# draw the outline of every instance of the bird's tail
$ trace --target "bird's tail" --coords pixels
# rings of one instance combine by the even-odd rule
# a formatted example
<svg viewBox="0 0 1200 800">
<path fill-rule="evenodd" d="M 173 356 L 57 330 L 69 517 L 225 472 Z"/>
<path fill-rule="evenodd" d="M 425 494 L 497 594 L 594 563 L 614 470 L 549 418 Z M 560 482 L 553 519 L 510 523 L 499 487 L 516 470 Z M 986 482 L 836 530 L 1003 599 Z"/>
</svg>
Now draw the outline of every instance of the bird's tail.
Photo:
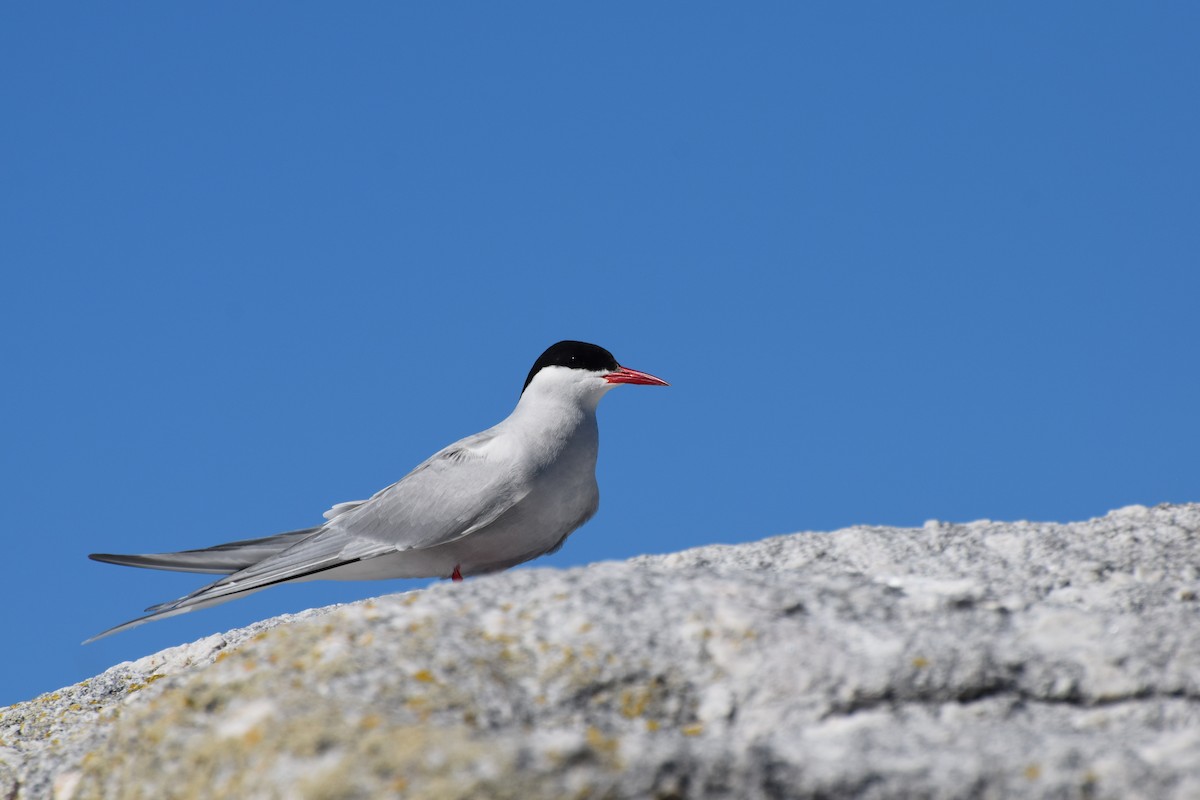
<svg viewBox="0 0 1200 800">
<path fill-rule="evenodd" d="M 148 615 L 118 625 L 86 640 L 84 644 L 148 622 L 219 604 L 260 590 L 269 586 L 292 580 L 303 580 L 360 560 L 362 556 L 342 557 L 346 542 L 344 535 L 323 536 L 321 526 L 258 539 L 238 541 L 203 549 L 164 554 L 140 555 L 93 554 L 91 558 L 100 561 L 132 566 L 192 572 L 225 573 L 229 576 L 221 578 L 183 597 L 148 607 Z"/>
<path fill-rule="evenodd" d="M 96 561 L 127 566 L 174 571 L 216 574 L 230 574 L 260 562 L 297 544 L 320 530 L 320 526 L 286 532 L 267 537 L 230 542 L 207 548 L 170 553 L 150 554 L 90 554 L 89 558 Z"/>
</svg>

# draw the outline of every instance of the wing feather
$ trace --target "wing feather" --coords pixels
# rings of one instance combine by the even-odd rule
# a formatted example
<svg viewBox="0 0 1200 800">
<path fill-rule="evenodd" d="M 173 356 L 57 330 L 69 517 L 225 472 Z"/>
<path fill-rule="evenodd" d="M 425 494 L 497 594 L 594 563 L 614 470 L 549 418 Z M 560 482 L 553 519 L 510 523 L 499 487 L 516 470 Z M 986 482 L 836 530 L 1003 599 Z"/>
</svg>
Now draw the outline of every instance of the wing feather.
<svg viewBox="0 0 1200 800">
<path fill-rule="evenodd" d="M 315 534 L 320 528 L 309 528 L 260 538 L 230 542 L 206 548 L 170 553 L 138 554 L 109 554 L 97 553 L 88 555 L 92 560 L 120 565 L 163 570 L 202 573 L 229 574 L 264 560 Z"/>
<path fill-rule="evenodd" d="M 186 596 L 147 608 L 148 615 L 99 634 L 104 636 L 153 619 L 221 603 L 275 584 L 313 576 L 340 566 L 397 551 L 435 547 L 459 539 L 487 526 L 525 497 L 530 481 L 521 479 L 519 468 L 488 446 L 496 439 L 497 428 L 461 440 L 432 456 L 399 481 L 383 489 L 368 500 L 339 503 L 326 512 L 327 523 L 288 547 L 207 585 Z"/>
<path fill-rule="evenodd" d="M 523 499 L 528 493 L 531 482 L 522 478 L 520 467 L 487 446 L 496 435 L 490 430 L 454 444 L 428 459 L 399 481 L 380 491 L 369 500 L 331 519 L 327 527 L 344 530 L 352 539 L 344 554 L 350 557 L 373 551 L 376 545 L 383 544 L 398 551 L 436 547 L 471 534 L 488 525 Z"/>
</svg>

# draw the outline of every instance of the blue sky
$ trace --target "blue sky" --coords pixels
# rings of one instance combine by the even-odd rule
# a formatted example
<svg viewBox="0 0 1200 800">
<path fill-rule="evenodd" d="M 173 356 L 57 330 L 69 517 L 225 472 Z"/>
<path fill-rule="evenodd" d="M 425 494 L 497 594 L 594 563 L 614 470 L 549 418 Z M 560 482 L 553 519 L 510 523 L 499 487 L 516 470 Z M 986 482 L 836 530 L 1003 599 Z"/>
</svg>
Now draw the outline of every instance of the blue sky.
<svg viewBox="0 0 1200 800">
<path fill-rule="evenodd" d="M 81 639 L 199 585 L 202 578 L 92 564 L 86 553 L 176 550 L 311 525 L 331 503 L 369 496 L 445 444 L 507 415 L 535 356 L 562 337 L 598 342 L 627 364 L 671 380 L 671 389 L 619 388 L 601 404 L 600 514 L 540 565 L 560 566 L 856 524 L 918 525 L 927 519 L 1081 519 L 1127 504 L 1195 501 L 1200 480 L 1196 303 L 1200 293 L 1200 12 L 1195 4 L 511 4 L 140 4 L 121 6 L 28 4 L 0 9 L 0 239 L 2 367 L 0 477 L 7 524 L 0 705 L 77 681 L 119 662 L 271 615 L 418 586 L 399 582 L 289 586 L 80 647 Z"/>
</svg>

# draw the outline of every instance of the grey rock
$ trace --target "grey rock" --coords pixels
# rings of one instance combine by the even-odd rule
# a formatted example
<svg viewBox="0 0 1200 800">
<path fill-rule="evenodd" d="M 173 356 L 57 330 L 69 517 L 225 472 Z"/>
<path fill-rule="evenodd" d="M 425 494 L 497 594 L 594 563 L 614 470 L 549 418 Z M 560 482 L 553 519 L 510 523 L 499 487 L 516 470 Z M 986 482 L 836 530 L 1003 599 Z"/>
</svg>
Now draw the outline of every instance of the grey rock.
<svg viewBox="0 0 1200 800">
<path fill-rule="evenodd" d="M 299 798 L 415 797 L 588 798 L 1046 797 L 1065 798 L 1200 798 L 1200 505 L 1123 508 L 1099 519 L 1064 525 L 1022 522 L 928 523 L 921 529 L 853 528 L 826 534 L 800 534 L 568 570 L 528 569 L 277 618 L 126 663 L 75 686 L 0 710 L 0 798 L 192 797 Z"/>
</svg>

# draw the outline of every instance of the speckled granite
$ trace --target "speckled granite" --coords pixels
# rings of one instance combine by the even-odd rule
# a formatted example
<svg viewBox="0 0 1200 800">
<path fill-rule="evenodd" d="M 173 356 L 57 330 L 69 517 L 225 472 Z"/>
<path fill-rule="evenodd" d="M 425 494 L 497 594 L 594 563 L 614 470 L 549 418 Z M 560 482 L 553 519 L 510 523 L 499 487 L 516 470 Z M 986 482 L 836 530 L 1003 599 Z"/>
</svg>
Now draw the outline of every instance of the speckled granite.
<svg viewBox="0 0 1200 800">
<path fill-rule="evenodd" d="M 269 620 L 114 667 L 99 677 L 0 711 L 0 798 L 343 798 L 392 796 L 449 798 L 680 797 L 1200 797 L 1200 505 L 1126 508 L 1099 519 L 1066 525 L 1027 523 L 928 524 L 922 529 L 854 528 L 826 534 L 801 534 L 563 571 L 528 569 Z"/>
</svg>

